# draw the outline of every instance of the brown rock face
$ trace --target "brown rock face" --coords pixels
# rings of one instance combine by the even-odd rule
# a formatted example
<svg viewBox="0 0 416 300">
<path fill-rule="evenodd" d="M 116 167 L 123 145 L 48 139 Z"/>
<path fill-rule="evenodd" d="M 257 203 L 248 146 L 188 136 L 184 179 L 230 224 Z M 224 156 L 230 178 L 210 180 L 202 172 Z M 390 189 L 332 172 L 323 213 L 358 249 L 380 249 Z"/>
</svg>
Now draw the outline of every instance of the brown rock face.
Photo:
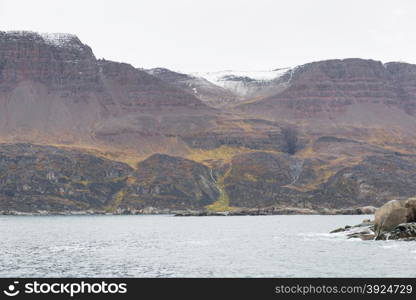
<svg viewBox="0 0 416 300">
<path fill-rule="evenodd" d="M 99 81 L 98 68 L 93 54 L 91 48 L 81 42 L 76 36 L 68 34 L 42 35 L 30 32 L 0 32 L 0 86 L 2 91 L 13 90 L 21 81 L 30 80 L 37 81 L 46 85 L 51 89 L 57 89 L 75 92 L 81 90 L 86 91 L 97 90 Z"/>
<path fill-rule="evenodd" d="M 53 37 L 44 37 L 38 34 L 29 32 L 0 32 L 0 129 L 2 136 L 17 137 L 22 138 L 37 135 L 42 132 L 53 136 L 66 135 L 62 140 L 73 139 L 75 135 L 80 136 L 84 135 L 96 120 L 101 118 L 104 111 L 99 99 L 100 82 L 98 70 L 93 53 L 89 47 L 81 43 L 77 37 L 70 35 L 60 35 Z"/>
<path fill-rule="evenodd" d="M 168 137 L 208 126 L 213 117 L 214 110 L 208 107 L 193 95 L 165 83 L 161 80 L 129 65 L 101 60 L 97 61 L 89 47 L 81 43 L 77 37 L 65 34 L 51 35 L 42 35 L 30 32 L 0 32 L 0 134 L 3 139 L 10 141 L 22 140 L 40 143 L 59 143 L 105 145 L 120 147 L 120 140 L 126 144 L 122 147 L 135 147 L 139 144 L 148 144 L 155 149 L 157 145 L 170 143 Z"/>
</svg>

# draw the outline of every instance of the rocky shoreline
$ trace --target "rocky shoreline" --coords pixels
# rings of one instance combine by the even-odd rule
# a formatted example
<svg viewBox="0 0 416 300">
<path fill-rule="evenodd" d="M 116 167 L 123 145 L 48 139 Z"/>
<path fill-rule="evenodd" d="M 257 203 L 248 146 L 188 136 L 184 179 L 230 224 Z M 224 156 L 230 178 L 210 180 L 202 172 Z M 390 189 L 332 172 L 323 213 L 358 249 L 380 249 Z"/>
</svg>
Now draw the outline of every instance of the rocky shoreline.
<svg viewBox="0 0 416 300">
<path fill-rule="evenodd" d="M 416 240 L 416 222 L 407 223 L 403 223 L 399 224 L 392 229 L 388 231 L 382 232 L 378 234 L 375 226 L 374 221 L 367 220 L 363 220 L 363 222 L 357 225 L 351 226 L 348 225 L 344 227 L 336 229 L 329 233 L 341 233 L 345 234 L 347 238 L 359 238 L 362 240 L 397 240 L 412 241 Z"/>
<path fill-rule="evenodd" d="M 97 210 L 71 211 L 54 211 L 40 210 L 32 212 L 24 212 L 11 210 L 9 211 L 0 211 L 0 215 L 21 216 L 51 216 L 55 215 L 60 216 L 105 215 L 173 215 L 177 217 L 198 216 L 248 216 L 271 215 L 354 215 L 373 214 L 377 208 L 370 206 L 363 207 L 338 209 L 319 208 L 315 209 L 288 207 L 252 208 L 241 208 L 228 211 L 191 210 L 178 210 L 160 209 L 149 207 L 142 209 L 117 209 L 116 211 L 112 212 Z"/>
<path fill-rule="evenodd" d="M 284 208 L 277 207 L 254 209 L 238 209 L 227 211 L 222 212 L 200 211 L 189 211 L 179 212 L 174 215 L 177 216 L 239 216 L 250 215 L 254 216 L 259 215 L 353 215 L 372 214 L 376 211 L 376 207 L 368 206 L 366 207 L 349 208 L 339 209 L 320 208 L 314 209 L 305 208 L 287 207 L 282 207 Z"/>
<path fill-rule="evenodd" d="M 375 211 L 373 221 L 368 219 L 359 224 L 352 226 L 348 225 L 344 227 L 338 228 L 330 232 L 334 234 L 337 233 L 345 234 L 346 238 L 359 238 L 362 240 L 400 240 L 411 241 L 416 240 L 416 198 L 409 198 L 405 200 L 391 200 Z"/>
</svg>

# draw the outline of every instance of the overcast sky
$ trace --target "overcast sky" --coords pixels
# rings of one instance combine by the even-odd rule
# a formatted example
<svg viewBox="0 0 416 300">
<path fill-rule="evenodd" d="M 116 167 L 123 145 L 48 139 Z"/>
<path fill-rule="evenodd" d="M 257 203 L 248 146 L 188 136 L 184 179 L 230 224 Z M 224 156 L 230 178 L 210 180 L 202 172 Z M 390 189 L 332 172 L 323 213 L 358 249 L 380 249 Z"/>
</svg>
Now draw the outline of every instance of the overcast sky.
<svg viewBox="0 0 416 300">
<path fill-rule="evenodd" d="M 137 67 L 151 68 L 161 66 L 184 72 L 223 70 L 264 70 L 297 65 L 318 60 L 353 57 L 371 58 L 384 61 L 404 61 L 416 63 L 416 0 L 410 0 L 290 0 L 285 1 L 275 0 L 124 0 L 113 1 L 92 0 L 0 0 L 0 30 L 29 30 L 43 32 L 67 32 L 77 34 L 83 42 L 91 46 L 97 57 L 130 63 Z"/>
</svg>

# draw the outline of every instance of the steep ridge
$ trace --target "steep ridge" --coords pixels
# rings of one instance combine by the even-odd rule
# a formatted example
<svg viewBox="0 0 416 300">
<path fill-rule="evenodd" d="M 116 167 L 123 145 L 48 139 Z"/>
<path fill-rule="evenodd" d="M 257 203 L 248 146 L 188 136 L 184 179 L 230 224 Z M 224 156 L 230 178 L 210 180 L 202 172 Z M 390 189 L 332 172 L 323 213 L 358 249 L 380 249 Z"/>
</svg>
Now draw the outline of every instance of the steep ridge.
<svg viewBox="0 0 416 300">
<path fill-rule="evenodd" d="M 90 48 L 80 42 L 78 38 L 72 35 L 60 34 L 43 36 L 39 34 L 28 32 L 0 32 L 0 127 L 2 137 L 13 139 L 22 139 L 34 137 L 41 139 L 52 138 L 58 139 L 60 135 L 64 135 L 63 142 L 84 136 L 96 121 L 102 118 L 105 113 L 105 109 L 100 102 L 101 93 L 98 68 L 95 62 L 95 58 Z"/>
<path fill-rule="evenodd" d="M 358 59 L 346 59 L 344 60 L 333 60 L 310 63 L 296 68 L 287 83 L 288 87 L 282 91 L 272 96 L 248 103 L 244 103 L 238 106 L 237 110 L 264 116 L 271 119 L 283 119 L 295 121 L 302 120 L 325 126 L 340 125 L 379 127 L 397 126 L 403 128 L 414 128 L 415 124 L 414 111 L 414 104 L 416 100 L 415 85 L 416 81 L 416 66 L 402 63 L 389 63 L 384 65 L 378 61 Z"/>
<path fill-rule="evenodd" d="M 210 122 L 215 118 L 215 111 L 201 102 L 198 98 L 166 83 L 161 80 L 127 64 L 96 60 L 90 48 L 80 42 L 76 36 L 63 34 L 46 35 L 29 32 L 0 32 L 0 135 L 4 141 L 26 141 L 40 143 L 73 144 L 84 144 L 105 147 L 124 148 L 129 147 L 134 148 L 141 144 L 150 145 L 141 151 L 149 154 L 150 149 L 172 144 L 169 137 L 208 127 Z M 120 147 L 120 141 L 125 144 Z"/>
</svg>

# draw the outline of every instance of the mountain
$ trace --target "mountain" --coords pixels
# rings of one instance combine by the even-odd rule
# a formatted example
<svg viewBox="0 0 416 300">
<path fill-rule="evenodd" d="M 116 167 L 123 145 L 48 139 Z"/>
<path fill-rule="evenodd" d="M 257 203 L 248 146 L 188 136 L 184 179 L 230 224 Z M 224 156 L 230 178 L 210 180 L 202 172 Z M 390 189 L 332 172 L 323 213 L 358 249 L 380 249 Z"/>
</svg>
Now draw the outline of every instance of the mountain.
<svg viewBox="0 0 416 300">
<path fill-rule="evenodd" d="M 413 130 L 416 100 L 416 66 L 403 63 L 391 63 L 383 64 L 377 61 L 358 59 L 347 59 L 316 62 L 300 66 L 294 69 L 290 79 L 283 90 L 273 95 L 238 105 L 237 110 L 275 120 L 309 121 L 322 126 L 327 126 L 331 124 L 374 127 L 375 126 L 387 128 L 393 126 Z"/>
<path fill-rule="evenodd" d="M 169 211 L 191 209 L 221 211 L 239 208 L 343 208 L 370 205 L 379 206 L 391 199 L 416 195 L 416 187 L 413 183 L 416 172 L 416 65 L 398 62 L 382 63 L 374 60 L 352 59 L 318 61 L 293 68 L 262 72 L 225 71 L 213 73 L 183 74 L 161 68 L 146 70 L 124 63 L 96 59 L 90 47 L 71 34 L 42 34 L 31 32 L 0 32 L 0 170 L 0 211 L 51 211 L 90 210 L 104 212 L 124 212 Z"/>
<path fill-rule="evenodd" d="M 0 135 L 5 142 L 24 141 L 48 144 L 69 144 L 95 146 L 100 148 L 123 149 L 130 148 L 139 153 L 150 153 L 152 149 L 163 149 L 172 145 L 180 151 L 181 146 L 171 139 L 174 136 L 208 127 L 215 118 L 216 112 L 193 95 L 175 87 L 128 64 L 96 59 L 91 49 L 75 36 L 66 34 L 41 34 L 30 32 L 0 32 Z M 136 151 L 139 145 L 144 148 Z"/>
</svg>

